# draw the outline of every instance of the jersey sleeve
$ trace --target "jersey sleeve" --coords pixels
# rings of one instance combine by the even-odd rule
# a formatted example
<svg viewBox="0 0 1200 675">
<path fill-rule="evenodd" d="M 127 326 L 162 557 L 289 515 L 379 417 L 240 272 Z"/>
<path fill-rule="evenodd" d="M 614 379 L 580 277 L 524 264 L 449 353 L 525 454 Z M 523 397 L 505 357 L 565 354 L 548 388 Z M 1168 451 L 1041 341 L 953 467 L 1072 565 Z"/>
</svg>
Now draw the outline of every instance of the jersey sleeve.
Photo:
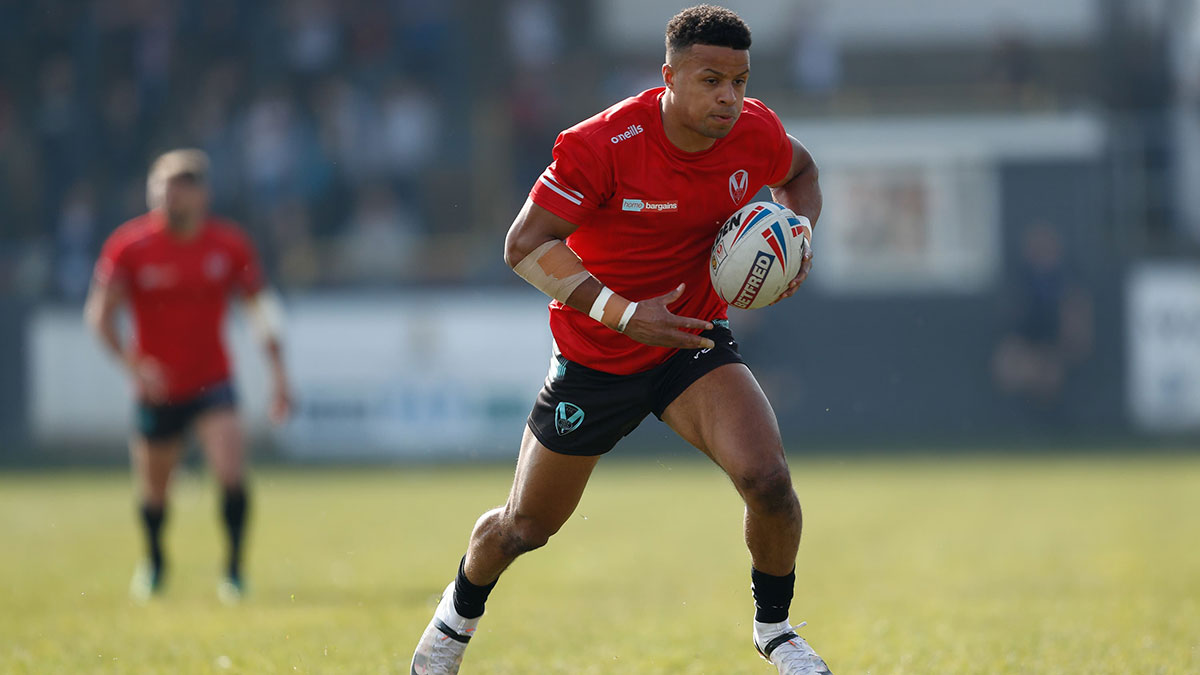
<svg viewBox="0 0 1200 675">
<path fill-rule="evenodd" d="M 131 267 L 128 254 L 128 241 L 117 232 L 110 236 L 103 245 L 94 269 L 93 277 L 98 286 L 123 285 L 127 284 L 131 276 Z"/>
<path fill-rule="evenodd" d="M 589 219 L 590 215 L 611 197 L 613 190 L 612 170 L 583 139 L 578 132 L 567 130 L 560 134 L 553 147 L 553 161 L 539 177 L 530 192 L 530 197 L 534 203 L 576 225 L 581 225 Z"/>
<path fill-rule="evenodd" d="M 769 124 L 769 130 L 767 134 L 767 147 L 770 152 L 771 159 L 769 164 L 767 185 L 776 185 L 786 177 L 791 168 L 793 157 L 793 149 L 789 138 L 779 118 L 775 112 L 764 105 L 763 107 Z"/>
<path fill-rule="evenodd" d="M 233 278 L 233 286 L 245 296 L 254 295 L 265 287 L 265 279 L 257 252 L 250 238 L 239 230 L 231 229 L 232 255 L 234 263 Z"/>
</svg>

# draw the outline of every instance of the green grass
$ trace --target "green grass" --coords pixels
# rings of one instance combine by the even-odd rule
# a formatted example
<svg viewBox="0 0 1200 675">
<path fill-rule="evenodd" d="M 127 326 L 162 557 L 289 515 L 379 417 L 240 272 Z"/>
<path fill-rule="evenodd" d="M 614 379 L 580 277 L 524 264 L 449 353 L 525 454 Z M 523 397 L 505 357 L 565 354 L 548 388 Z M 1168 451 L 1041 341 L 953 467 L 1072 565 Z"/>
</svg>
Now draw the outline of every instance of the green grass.
<svg viewBox="0 0 1200 675">
<path fill-rule="evenodd" d="M 1200 673 L 1200 457 L 1100 457 L 1037 458 L 793 460 L 795 481 L 807 514 L 792 619 L 811 622 L 803 632 L 839 675 L 967 673 Z M 167 537 L 174 572 L 166 596 L 147 606 L 132 605 L 125 594 L 139 547 L 129 478 L 118 472 L 0 474 L 0 673 L 406 673 L 408 657 L 442 587 L 450 580 L 475 517 L 507 495 L 511 467 L 302 471 L 262 470 L 256 475 L 248 602 L 234 609 L 219 605 L 214 594 L 220 547 L 214 491 L 204 477 L 180 477 Z M 627 462 L 604 460 L 577 513 L 548 547 L 517 562 L 500 583 L 464 665 L 463 673 L 767 673 L 749 643 L 749 562 L 740 538 L 740 502 L 716 468 L 698 461 Z"/>
</svg>

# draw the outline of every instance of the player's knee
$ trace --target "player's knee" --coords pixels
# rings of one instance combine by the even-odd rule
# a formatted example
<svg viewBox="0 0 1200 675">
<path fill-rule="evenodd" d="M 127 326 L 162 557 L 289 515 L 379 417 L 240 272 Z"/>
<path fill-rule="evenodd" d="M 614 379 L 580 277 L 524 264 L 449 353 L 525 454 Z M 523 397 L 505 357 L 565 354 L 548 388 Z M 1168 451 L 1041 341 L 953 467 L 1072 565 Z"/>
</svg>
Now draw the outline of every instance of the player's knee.
<svg viewBox="0 0 1200 675">
<path fill-rule="evenodd" d="M 748 507 L 754 512 L 767 514 L 784 514 L 792 512 L 799 513 L 799 502 L 792 485 L 789 471 L 785 465 L 758 468 L 738 475 L 734 480 Z"/>
</svg>

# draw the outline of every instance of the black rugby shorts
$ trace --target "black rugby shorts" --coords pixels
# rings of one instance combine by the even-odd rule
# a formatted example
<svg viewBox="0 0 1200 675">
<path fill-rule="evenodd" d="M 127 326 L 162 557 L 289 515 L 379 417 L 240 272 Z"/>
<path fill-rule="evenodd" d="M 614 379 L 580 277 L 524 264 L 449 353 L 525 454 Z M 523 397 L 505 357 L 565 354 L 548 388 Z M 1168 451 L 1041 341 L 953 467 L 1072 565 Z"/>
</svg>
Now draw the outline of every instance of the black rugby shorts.
<svg viewBox="0 0 1200 675">
<path fill-rule="evenodd" d="M 628 375 L 615 375 L 581 365 L 556 354 L 552 360 L 551 370 L 526 423 L 542 445 L 559 454 L 582 456 L 602 455 L 612 449 L 620 439 L 632 432 L 649 413 L 661 418 L 664 411 L 685 389 L 704 375 L 721 366 L 732 363 L 743 363 L 727 320 L 717 320 L 713 329 L 701 333 L 714 341 L 715 347 L 706 350 L 690 349 L 679 350 L 665 362 L 649 370 Z"/>
<path fill-rule="evenodd" d="M 156 405 L 141 400 L 137 406 L 137 431 L 141 436 L 150 441 L 168 440 L 182 435 L 199 415 L 210 410 L 225 408 L 234 408 L 236 404 L 236 395 L 232 384 L 227 380 L 206 387 L 194 397 L 181 402 Z"/>
</svg>

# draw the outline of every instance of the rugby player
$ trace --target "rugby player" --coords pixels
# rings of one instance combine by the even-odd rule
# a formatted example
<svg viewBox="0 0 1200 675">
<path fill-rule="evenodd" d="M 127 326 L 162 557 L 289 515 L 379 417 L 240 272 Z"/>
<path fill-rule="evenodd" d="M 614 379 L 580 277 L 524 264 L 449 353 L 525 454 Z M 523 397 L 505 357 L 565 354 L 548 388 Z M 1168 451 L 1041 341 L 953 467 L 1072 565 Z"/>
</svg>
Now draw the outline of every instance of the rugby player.
<svg viewBox="0 0 1200 675">
<path fill-rule="evenodd" d="M 735 13 L 704 4 L 681 11 L 667 23 L 664 85 L 629 98 L 561 133 L 553 147 L 553 161 L 537 181 L 506 236 L 505 259 L 525 280 L 551 296 L 550 323 L 555 343 L 550 372 L 529 417 L 508 502 L 478 518 L 454 581 L 448 586 L 416 648 L 409 670 L 416 675 L 456 673 L 497 579 L 515 558 L 547 543 L 572 514 L 599 457 L 652 413 L 724 469 L 745 503 L 744 533 L 751 559 L 752 593 L 756 608 L 752 640 L 759 653 L 787 675 L 829 675 L 826 664 L 793 629 L 789 616 L 802 518 L 773 409 L 740 356 L 721 301 L 710 285 L 708 267 L 711 246 L 722 223 L 766 184 L 777 201 L 816 223 L 822 203 L 814 159 L 762 102 L 744 97 L 749 73 L 750 30 Z M 792 295 L 811 269 L 811 253 L 781 298 Z"/>
<path fill-rule="evenodd" d="M 281 311 L 275 295 L 267 288 L 251 241 L 236 225 L 209 215 L 208 160 L 202 151 L 185 149 L 168 152 L 155 161 L 146 180 L 149 212 L 120 226 L 103 245 L 85 307 L 85 321 L 126 370 L 136 389 L 136 427 L 130 443 L 131 462 L 140 496 L 140 514 L 147 546 L 147 559 L 136 569 L 130 588 L 135 599 L 144 601 L 162 589 L 167 566 L 161 542 L 171 473 L 183 451 L 185 433 L 193 429 L 222 491 L 221 515 L 227 535 L 228 555 L 217 591 L 224 602 L 236 602 L 243 596 L 242 549 L 248 510 L 244 433 L 235 409 L 236 399 L 221 331 L 230 294 L 242 296 L 252 323 L 265 348 L 273 385 L 272 419 L 280 423 L 290 412 L 289 386 L 280 350 Z M 126 303 L 132 312 L 133 340 L 127 343 L 121 336 L 115 318 Z"/>
</svg>

